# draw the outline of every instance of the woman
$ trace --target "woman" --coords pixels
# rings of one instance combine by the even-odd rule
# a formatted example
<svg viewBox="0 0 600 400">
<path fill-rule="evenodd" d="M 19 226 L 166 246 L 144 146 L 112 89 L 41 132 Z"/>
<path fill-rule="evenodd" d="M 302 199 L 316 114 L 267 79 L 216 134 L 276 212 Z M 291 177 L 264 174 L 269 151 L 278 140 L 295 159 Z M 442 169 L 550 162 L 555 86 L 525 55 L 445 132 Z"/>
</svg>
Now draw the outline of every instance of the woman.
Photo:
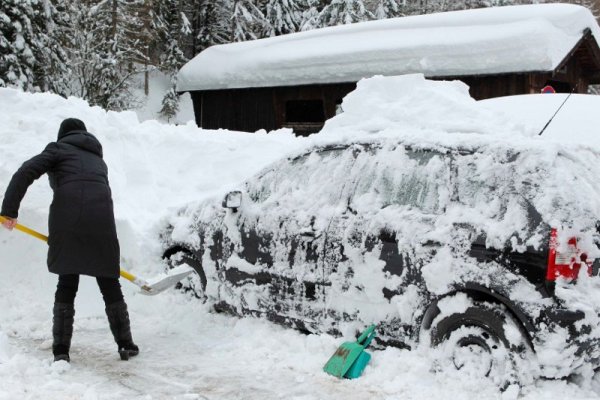
<svg viewBox="0 0 600 400">
<path fill-rule="evenodd" d="M 61 123 L 57 141 L 48 144 L 42 153 L 25 162 L 13 176 L 6 191 L 0 214 L 8 219 L 3 225 L 9 229 L 13 229 L 17 221 L 19 206 L 29 186 L 44 173 L 48 174 L 50 185 L 54 193 L 49 215 L 48 264 L 49 271 L 59 275 L 53 311 L 53 352 L 55 361 L 63 360 L 70 362 L 69 352 L 73 330 L 74 314 L 74 302 L 79 282 L 79 275 L 95 276 L 103 296 L 110 328 L 116 342 L 121 359 L 126 360 L 138 354 L 139 350 L 132 340 L 129 317 L 119 282 L 119 266 L 120 252 L 114 219 L 112 198 L 108 180 L 108 169 L 103 159 L 102 147 L 98 140 L 88 132 L 84 123 L 78 119 L 68 118 Z"/>
</svg>

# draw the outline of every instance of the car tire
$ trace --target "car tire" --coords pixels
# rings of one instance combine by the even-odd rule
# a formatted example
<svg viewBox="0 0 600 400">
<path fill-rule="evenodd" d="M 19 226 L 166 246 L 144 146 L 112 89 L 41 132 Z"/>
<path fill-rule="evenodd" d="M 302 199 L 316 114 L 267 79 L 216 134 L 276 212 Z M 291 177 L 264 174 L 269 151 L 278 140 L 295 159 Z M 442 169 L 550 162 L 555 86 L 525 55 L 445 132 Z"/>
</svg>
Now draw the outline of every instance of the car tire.
<svg viewBox="0 0 600 400">
<path fill-rule="evenodd" d="M 502 390 L 530 382 L 530 377 L 523 374 L 530 369 L 531 353 L 524 334 L 519 324 L 501 304 L 479 301 L 472 301 L 472 305 L 461 311 L 438 315 L 433 320 L 430 331 L 430 342 L 432 349 L 434 371 L 448 375 L 452 379 L 476 383 L 482 379 L 490 381 Z"/>
<path fill-rule="evenodd" d="M 194 295 L 197 298 L 203 301 L 207 299 L 206 293 L 207 281 L 206 275 L 202 266 L 202 262 L 190 251 L 186 250 L 179 250 L 166 257 L 168 268 L 172 269 L 185 263 L 192 267 L 196 273 L 185 278 L 175 286 L 175 288 Z"/>
</svg>

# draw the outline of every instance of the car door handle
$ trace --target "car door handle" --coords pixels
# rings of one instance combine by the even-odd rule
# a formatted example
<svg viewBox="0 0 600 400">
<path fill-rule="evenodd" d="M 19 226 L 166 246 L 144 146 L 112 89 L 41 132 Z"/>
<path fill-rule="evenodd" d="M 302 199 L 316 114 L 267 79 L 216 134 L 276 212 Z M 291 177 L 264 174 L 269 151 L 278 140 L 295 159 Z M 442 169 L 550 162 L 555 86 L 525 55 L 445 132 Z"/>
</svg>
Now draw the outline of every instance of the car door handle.
<svg viewBox="0 0 600 400">
<path fill-rule="evenodd" d="M 311 228 L 307 228 L 300 231 L 299 234 L 300 237 L 305 240 L 313 240 L 321 236 L 321 233 L 316 231 Z"/>
<path fill-rule="evenodd" d="M 432 240 L 428 240 L 420 243 L 424 247 L 434 248 L 438 248 L 442 247 L 442 243 L 438 241 Z"/>
</svg>

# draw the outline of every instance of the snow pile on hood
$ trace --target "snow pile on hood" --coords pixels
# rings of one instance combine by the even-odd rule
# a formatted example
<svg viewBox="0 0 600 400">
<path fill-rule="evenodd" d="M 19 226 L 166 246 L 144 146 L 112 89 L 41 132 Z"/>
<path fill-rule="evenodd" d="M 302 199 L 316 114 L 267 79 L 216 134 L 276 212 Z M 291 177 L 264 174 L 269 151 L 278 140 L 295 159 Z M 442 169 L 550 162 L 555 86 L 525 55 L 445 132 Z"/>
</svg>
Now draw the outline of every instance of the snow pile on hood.
<svg viewBox="0 0 600 400">
<path fill-rule="evenodd" d="M 330 138 L 334 136 L 351 137 L 373 134 L 380 136 L 398 136 L 398 134 L 416 133 L 422 135 L 426 133 L 474 133 L 500 135 L 517 130 L 506 116 L 501 116 L 474 100 L 469 94 L 469 87 L 461 81 L 437 81 L 425 79 L 423 73 L 389 77 L 377 76 L 359 81 L 356 89 L 345 97 L 342 104 L 343 113 L 327 121 L 321 133 L 325 134 Z"/>
</svg>

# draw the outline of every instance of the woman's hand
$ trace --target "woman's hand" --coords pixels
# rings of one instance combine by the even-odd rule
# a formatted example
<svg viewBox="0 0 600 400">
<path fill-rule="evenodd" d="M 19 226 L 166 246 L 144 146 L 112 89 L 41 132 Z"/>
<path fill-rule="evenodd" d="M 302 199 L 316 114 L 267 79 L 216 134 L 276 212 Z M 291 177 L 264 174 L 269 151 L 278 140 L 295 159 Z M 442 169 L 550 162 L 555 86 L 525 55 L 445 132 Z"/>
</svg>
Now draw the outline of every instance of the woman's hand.
<svg viewBox="0 0 600 400">
<path fill-rule="evenodd" d="M 4 217 L 5 219 L 6 220 L 2 222 L 2 226 L 9 230 L 13 230 L 14 228 L 17 224 L 17 219 L 10 218 L 8 217 Z"/>
</svg>

